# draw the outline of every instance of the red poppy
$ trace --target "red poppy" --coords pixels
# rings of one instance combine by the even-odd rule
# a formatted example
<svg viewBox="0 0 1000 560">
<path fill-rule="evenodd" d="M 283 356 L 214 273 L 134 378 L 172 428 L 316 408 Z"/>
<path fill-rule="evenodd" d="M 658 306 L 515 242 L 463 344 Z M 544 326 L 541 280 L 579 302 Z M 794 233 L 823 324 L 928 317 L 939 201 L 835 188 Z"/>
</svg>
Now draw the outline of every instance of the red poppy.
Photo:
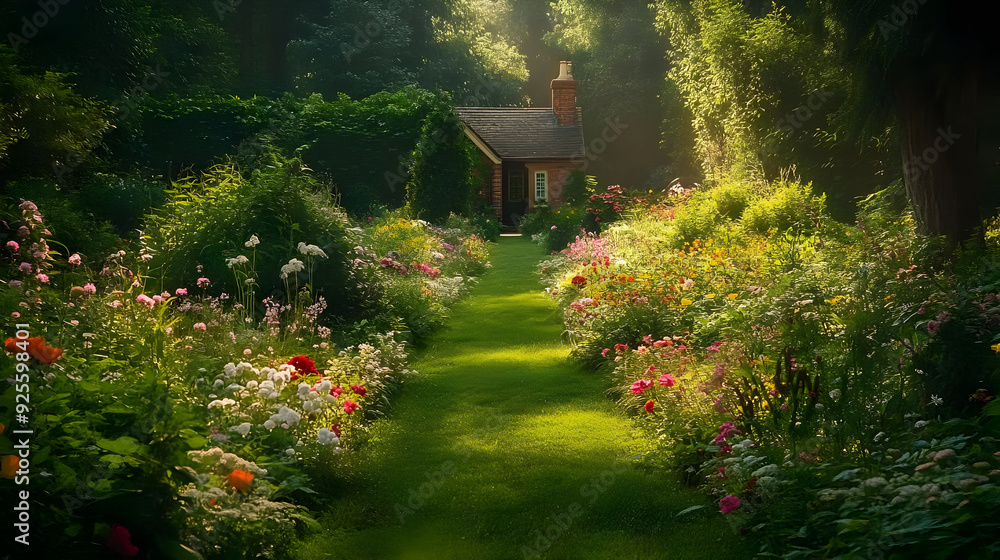
<svg viewBox="0 0 1000 560">
<path fill-rule="evenodd" d="M 294 366 L 300 375 L 319 374 L 315 366 L 315 362 L 303 354 L 290 359 L 286 364 Z"/>
<path fill-rule="evenodd" d="M 117 524 L 114 524 L 108 534 L 105 541 L 105 546 L 118 554 L 128 557 L 132 557 L 137 555 L 139 551 L 138 547 L 134 546 L 130 541 L 130 532 L 125 528 Z"/>
<path fill-rule="evenodd" d="M 649 400 L 645 403 L 644 407 L 647 412 L 652 413 L 655 406 L 655 401 L 651 400 Z"/>
<path fill-rule="evenodd" d="M 248 493 L 254 479 L 254 474 L 239 469 L 235 469 L 228 475 L 227 480 L 229 486 L 242 493 Z"/>
<path fill-rule="evenodd" d="M 49 364 L 53 363 L 61 358 L 63 351 L 62 349 L 45 345 L 47 344 L 43 336 L 27 338 L 27 351 L 31 357 L 42 363 Z M 5 343 L 5 348 L 11 353 L 23 352 L 23 341 L 15 338 L 8 338 Z"/>
<path fill-rule="evenodd" d="M 355 393 L 361 396 L 365 396 L 367 393 L 367 389 L 364 387 L 359 385 L 353 384 L 349 386 Z"/>
</svg>

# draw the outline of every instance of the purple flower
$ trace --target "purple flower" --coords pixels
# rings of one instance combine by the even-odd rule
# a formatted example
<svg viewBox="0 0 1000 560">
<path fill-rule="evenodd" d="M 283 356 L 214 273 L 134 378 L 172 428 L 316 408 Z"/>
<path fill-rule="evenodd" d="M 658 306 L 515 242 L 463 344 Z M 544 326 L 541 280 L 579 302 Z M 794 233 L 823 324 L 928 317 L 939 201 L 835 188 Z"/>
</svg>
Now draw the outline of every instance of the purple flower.
<svg viewBox="0 0 1000 560">
<path fill-rule="evenodd" d="M 19 266 L 19 270 L 20 270 L 25 273 L 29 273 L 31 272 L 33 267 L 32 267 L 31 263 L 26 262 L 22 262 Z"/>
</svg>

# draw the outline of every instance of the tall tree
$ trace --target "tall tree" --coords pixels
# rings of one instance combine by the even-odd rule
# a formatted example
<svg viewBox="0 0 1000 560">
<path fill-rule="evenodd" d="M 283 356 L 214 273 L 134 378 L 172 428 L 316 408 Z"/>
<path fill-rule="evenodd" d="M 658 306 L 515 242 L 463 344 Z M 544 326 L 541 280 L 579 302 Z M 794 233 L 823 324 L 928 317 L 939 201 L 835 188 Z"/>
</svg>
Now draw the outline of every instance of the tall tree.
<svg viewBox="0 0 1000 560">
<path fill-rule="evenodd" d="M 966 239 L 980 223 L 977 201 L 978 179 L 978 103 L 982 73 L 998 71 L 996 34 L 986 28 L 992 2 L 982 0 L 953 0 L 948 2 L 871 0 L 838 0 L 815 5 L 836 23 L 831 36 L 841 35 L 840 48 L 846 62 L 864 84 L 857 91 L 864 96 L 855 103 L 861 110 L 855 116 L 855 122 L 867 124 L 863 131 L 882 124 L 886 114 L 894 116 L 898 125 L 904 181 L 919 226 L 925 233 L 945 235 L 956 241 Z"/>
</svg>

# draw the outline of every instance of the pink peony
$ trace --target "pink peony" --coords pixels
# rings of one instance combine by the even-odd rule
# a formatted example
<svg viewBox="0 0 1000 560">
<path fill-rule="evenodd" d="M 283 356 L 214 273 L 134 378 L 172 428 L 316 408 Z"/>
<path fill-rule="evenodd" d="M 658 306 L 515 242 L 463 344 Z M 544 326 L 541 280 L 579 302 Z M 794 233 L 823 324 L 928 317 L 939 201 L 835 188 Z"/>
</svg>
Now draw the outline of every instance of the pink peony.
<svg viewBox="0 0 1000 560">
<path fill-rule="evenodd" d="M 670 374 L 663 374 L 660 378 L 659 382 L 661 386 L 671 387 L 676 384 L 676 379 Z"/>
<path fill-rule="evenodd" d="M 140 295 L 136 297 L 136 301 L 145 305 L 149 308 L 152 309 L 155 304 L 156 303 L 154 299 L 149 297 L 144 294 L 140 294 Z"/>
<path fill-rule="evenodd" d="M 715 438 L 712 443 L 717 444 L 723 443 L 727 439 L 731 436 L 740 433 L 740 430 L 736 428 L 732 422 L 728 422 L 720 426 L 720 432 Z"/>
<path fill-rule="evenodd" d="M 728 514 L 740 506 L 740 500 L 737 496 L 733 495 L 728 495 L 720 500 L 720 512 L 724 514 Z"/>
<path fill-rule="evenodd" d="M 48 275 L 41 273 L 35 276 L 36 279 L 41 283 L 48 283 L 49 279 Z"/>
<path fill-rule="evenodd" d="M 652 380 L 644 379 L 638 379 L 631 385 L 630 390 L 632 394 L 639 395 L 643 393 L 646 389 L 650 388 L 653 384 Z"/>
<path fill-rule="evenodd" d="M 185 288 L 180 288 L 176 289 L 175 294 L 178 296 L 188 295 L 188 290 Z"/>
<path fill-rule="evenodd" d="M 69 257 L 68 260 L 69 264 L 73 265 L 74 266 L 78 266 L 82 264 L 82 260 L 79 254 L 74 253 L 74 254 Z"/>
<path fill-rule="evenodd" d="M 655 366 L 649 366 L 645 372 L 644 375 L 651 375 L 655 370 L 656 369 Z"/>
<path fill-rule="evenodd" d="M 19 251 L 20 247 L 18 243 L 15 241 L 11 240 L 6 243 L 6 247 L 12 251 L 15 252 Z"/>
<path fill-rule="evenodd" d="M 92 283 L 87 282 L 82 288 L 85 295 L 94 295 L 97 291 L 96 286 Z"/>
<path fill-rule="evenodd" d="M 198 330 L 207 331 L 207 326 L 204 322 L 200 322 L 193 325 L 193 328 Z"/>
</svg>

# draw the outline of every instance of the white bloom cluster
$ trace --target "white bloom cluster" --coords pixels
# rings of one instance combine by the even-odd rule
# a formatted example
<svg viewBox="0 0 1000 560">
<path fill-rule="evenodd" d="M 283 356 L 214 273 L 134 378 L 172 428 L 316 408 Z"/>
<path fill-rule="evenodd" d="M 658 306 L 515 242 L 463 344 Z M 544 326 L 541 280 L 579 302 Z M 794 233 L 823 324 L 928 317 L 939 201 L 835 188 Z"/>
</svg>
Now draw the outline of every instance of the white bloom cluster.
<svg viewBox="0 0 1000 560">
<path fill-rule="evenodd" d="M 325 445 L 330 445 L 330 444 L 338 446 L 340 445 L 340 441 L 336 434 L 327 428 L 321 428 L 318 432 L 318 443 Z"/>
<path fill-rule="evenodd" d="M 324 258 L 328 258 L 326 254 L 322 249 L 315 245 L 310 245 L 303 242 L 300 242 L 297 247 L 300 253 L 309 256 L 315 256 Z"/>
<path fill-rule="evenodd" d="M 255 234 L 250 236 L 250 238 L 245 244 L 246 248 L 250 248 L 254 247 L 260 243 L 260 242 L 258 238 Z"/>
<path fill-rule="evenodd" d="M 221 448 L 215 447 L 205 450 L 193 450 L 188 452 L 188 457 L 192 460 L 202 465 L 209 467 L 219 466 L 227 472 L 231 472 L 234 468 L 246 471 L 256 475 L 263 475 L 267 473 L 267 470 L 259 467 L 254 463 L 243 459 L 237 455 L 224 452 Z"/>
<path fill-rule="evenodd" d="M 247 436 L 252 426 L 249 422 L 244 422 L 240 424 L 231 428 L 232 430 L 238 432 L 243 436 Z"/>
<path fill-rule="evenodd" d="M 287 264 L 282 266 L 280 276 L 281 279 L 286 279 L 290 275 L 304 270 L 304 263 L 298 259 L 292 258 Z"/>
<path fill-rule="evenodd" d="M 225 399 L 211 401 L 208 405 L 209 409 L 216 407 L 223 407 L 235 405 L 236 401 L 232 399 L 228 398 L 223 398 Z"/>
<path fill-rule="evenodd" d="M 248 263 L 249 259 L 243 255 L 238 255 L 237 257 L 231 258 L 226 259 L 227 267 L 232 268 L 236 265 Z"/>
<path fill-rule="evenodd" d="M 300 414 L 294 410 L 286 406 L 282 405 L 276 414 L 274 414 L 264 423 L 264 427 L 270 430 L 279 425 L 286 429 L 298 423 L 302 418 Z"/>
</svg>

